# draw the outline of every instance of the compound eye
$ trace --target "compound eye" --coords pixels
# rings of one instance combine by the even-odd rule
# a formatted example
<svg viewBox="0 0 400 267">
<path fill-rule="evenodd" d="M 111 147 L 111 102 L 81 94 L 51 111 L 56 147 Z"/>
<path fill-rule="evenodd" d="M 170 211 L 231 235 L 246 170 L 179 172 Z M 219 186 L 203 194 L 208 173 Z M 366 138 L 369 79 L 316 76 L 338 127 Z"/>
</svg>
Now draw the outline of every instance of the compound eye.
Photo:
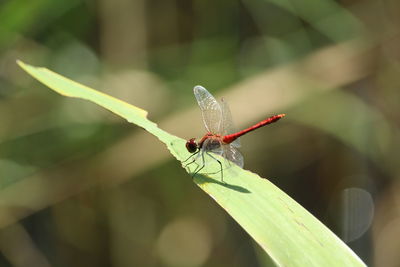
<svg viewBox="0 0 400 267">
<path fill-rule="evenodd" d="M 186 147 L 189 152 L 192 153 L 196 152 L 196 151 L 198 148 L 197 141 L 196 143 L 195 138 L 193 138 L 189 140 L 186 143 Z"/>
</svg>

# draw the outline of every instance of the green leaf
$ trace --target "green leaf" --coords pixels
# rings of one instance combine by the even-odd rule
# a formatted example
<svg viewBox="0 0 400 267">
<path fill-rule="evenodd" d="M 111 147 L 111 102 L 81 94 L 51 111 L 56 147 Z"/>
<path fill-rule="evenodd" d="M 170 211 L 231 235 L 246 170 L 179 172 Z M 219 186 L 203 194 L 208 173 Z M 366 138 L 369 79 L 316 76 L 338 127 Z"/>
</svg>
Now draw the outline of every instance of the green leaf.
<svg viewBox="0 0 400 267">
<path fill-rule="evenodd" d="M 353 251 L 349 248 L 325 226 L 306 210 L 282 191 L 267 180 L 249 171 L 239 168 L 234 164 L 224 171 L 224 182 L 221 181 L 220 173 L 214 173 L 219 167 L 217 161 L 206 158 L 207 164 L 200 174 L 195 176 L 194 182 L 209 195 L 220 205 L 251 235 L 279 266 L 366 266 Z M 157 127 L 157 125 L 146 118 L 147 112 L 139 108 L 100 92 L 77 83 L 47 69 L 35 67 L 18 61 L 19 65 L 27 72 L 41 82 L 62 95 L 89 100 L 105 108 L 150 132 L 166 145 L 173 155 L 182 162 L 190 155 L 186 150 L 184 140 L 168 133 Z"/>
<path fill-rule="evenodd" d="M 354 15 L 335 1 L 331 0 L 325 1 L 301 0 L 297 1 L 283 0 L 263 0 L 272 3 L 301 18 L 333 40 L 336 41 L 351 39 L 363 33 L 361 24 Z M 335 24 L 335 28 L 331 26 Z"/>
</svg>

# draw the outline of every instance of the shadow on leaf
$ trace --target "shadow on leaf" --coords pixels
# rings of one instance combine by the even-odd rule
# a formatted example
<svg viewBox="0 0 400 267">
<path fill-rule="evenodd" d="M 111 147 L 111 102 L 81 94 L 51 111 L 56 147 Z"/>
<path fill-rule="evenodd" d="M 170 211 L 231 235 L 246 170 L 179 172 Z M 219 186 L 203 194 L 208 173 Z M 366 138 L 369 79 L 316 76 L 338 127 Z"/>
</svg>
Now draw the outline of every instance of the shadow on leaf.
<svg viewBox="0 0 400 267">
<path fill-rule="evenodd" d="M 196 174 L 194 178 L 193 177 L 194 182 L 200 185 L 208 183 L 211 183 L 218 184 L 227 188 L 243 193 L 250 193 L 252 192 L 243 187 L 226 183 L 200 174 Z"/>
</svg>

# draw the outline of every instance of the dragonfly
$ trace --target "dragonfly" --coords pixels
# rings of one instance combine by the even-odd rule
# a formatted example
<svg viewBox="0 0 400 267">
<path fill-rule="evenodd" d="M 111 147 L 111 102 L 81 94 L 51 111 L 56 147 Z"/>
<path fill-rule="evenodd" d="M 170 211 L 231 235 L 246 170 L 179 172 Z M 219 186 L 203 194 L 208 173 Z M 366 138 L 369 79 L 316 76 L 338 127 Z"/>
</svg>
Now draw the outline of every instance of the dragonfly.
<svg viewBox="0 0 400 267">
<path fill-rule="evenodd" d="M 244 163 L 244 159 L 238 148 L 241 147 L 239 137 L 266 125 L 273 123 L 285 116 L 285 114 L 280 114 L 269 117 L 254 125 L 240 131 L 236 131 L 234 127 L 230 110 L 228 105 L 223 98 L 219 102 L 203 87 L 199 85 L 194 87 L 194 94 L 201 111 L 204 124 L 207 132 L 203 137 L 198 140 L 194 138 L 189 139 L 186 143 L 186 149 L 193 154 L 184 161 L 185 162 L 192 158 L 192 161 L 185 165 L 185 167 L 197 161 L 198 157 L 201 157 L 202 163 L 197 165 L 192 175 L 192 178 L 203 169 L 206 165 L 204 157 L 206 154 L 218 162 L 220 166 L 221 179 L 223 182 L 223 167 L 220 159 L 212 155 L 215 154 L 221 156 L 222 158 L 234 163 L 243 169 Z"/>
</svg>

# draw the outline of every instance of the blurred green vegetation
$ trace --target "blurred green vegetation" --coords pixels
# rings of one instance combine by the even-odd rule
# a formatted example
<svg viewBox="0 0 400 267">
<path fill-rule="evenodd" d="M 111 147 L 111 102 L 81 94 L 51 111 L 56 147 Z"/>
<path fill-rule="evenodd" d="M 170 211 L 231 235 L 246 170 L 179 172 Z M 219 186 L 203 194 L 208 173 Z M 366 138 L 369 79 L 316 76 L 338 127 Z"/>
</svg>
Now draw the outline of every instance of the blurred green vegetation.
<svg viewBox="0 0 400 267">
<path fill-rule="evenodd" d="M 50 68 L 64 75 L 148 110 L 150 118 L 167 131 L 185 138 L 202 135 L 204 131 L 192 91 L 193 85 L 200 84 L 229 101 L 238 129 L 274 113 L 288 113 L 287 117 L 277 124 L 242 138 L 245 167 L 267 177 L 310 211 L 336 233 L 369 265 L 398 266 L 400 262 L 398 235 L 400 231 L 399 196 L 399 107 L 399 3 L 391 0 L 337 1 L 282 1 L 262 0 L 224 1 L 149 0 L 83 1 L 9 0 L 0 4 L 0 198 L 0 231 L 1 266 L 273 266 L 245 232 L 197 187 L 154 137 L 91 104 L 59 97 L 23 73 L 15 63 L 16 59 Z"/>
</svg>

